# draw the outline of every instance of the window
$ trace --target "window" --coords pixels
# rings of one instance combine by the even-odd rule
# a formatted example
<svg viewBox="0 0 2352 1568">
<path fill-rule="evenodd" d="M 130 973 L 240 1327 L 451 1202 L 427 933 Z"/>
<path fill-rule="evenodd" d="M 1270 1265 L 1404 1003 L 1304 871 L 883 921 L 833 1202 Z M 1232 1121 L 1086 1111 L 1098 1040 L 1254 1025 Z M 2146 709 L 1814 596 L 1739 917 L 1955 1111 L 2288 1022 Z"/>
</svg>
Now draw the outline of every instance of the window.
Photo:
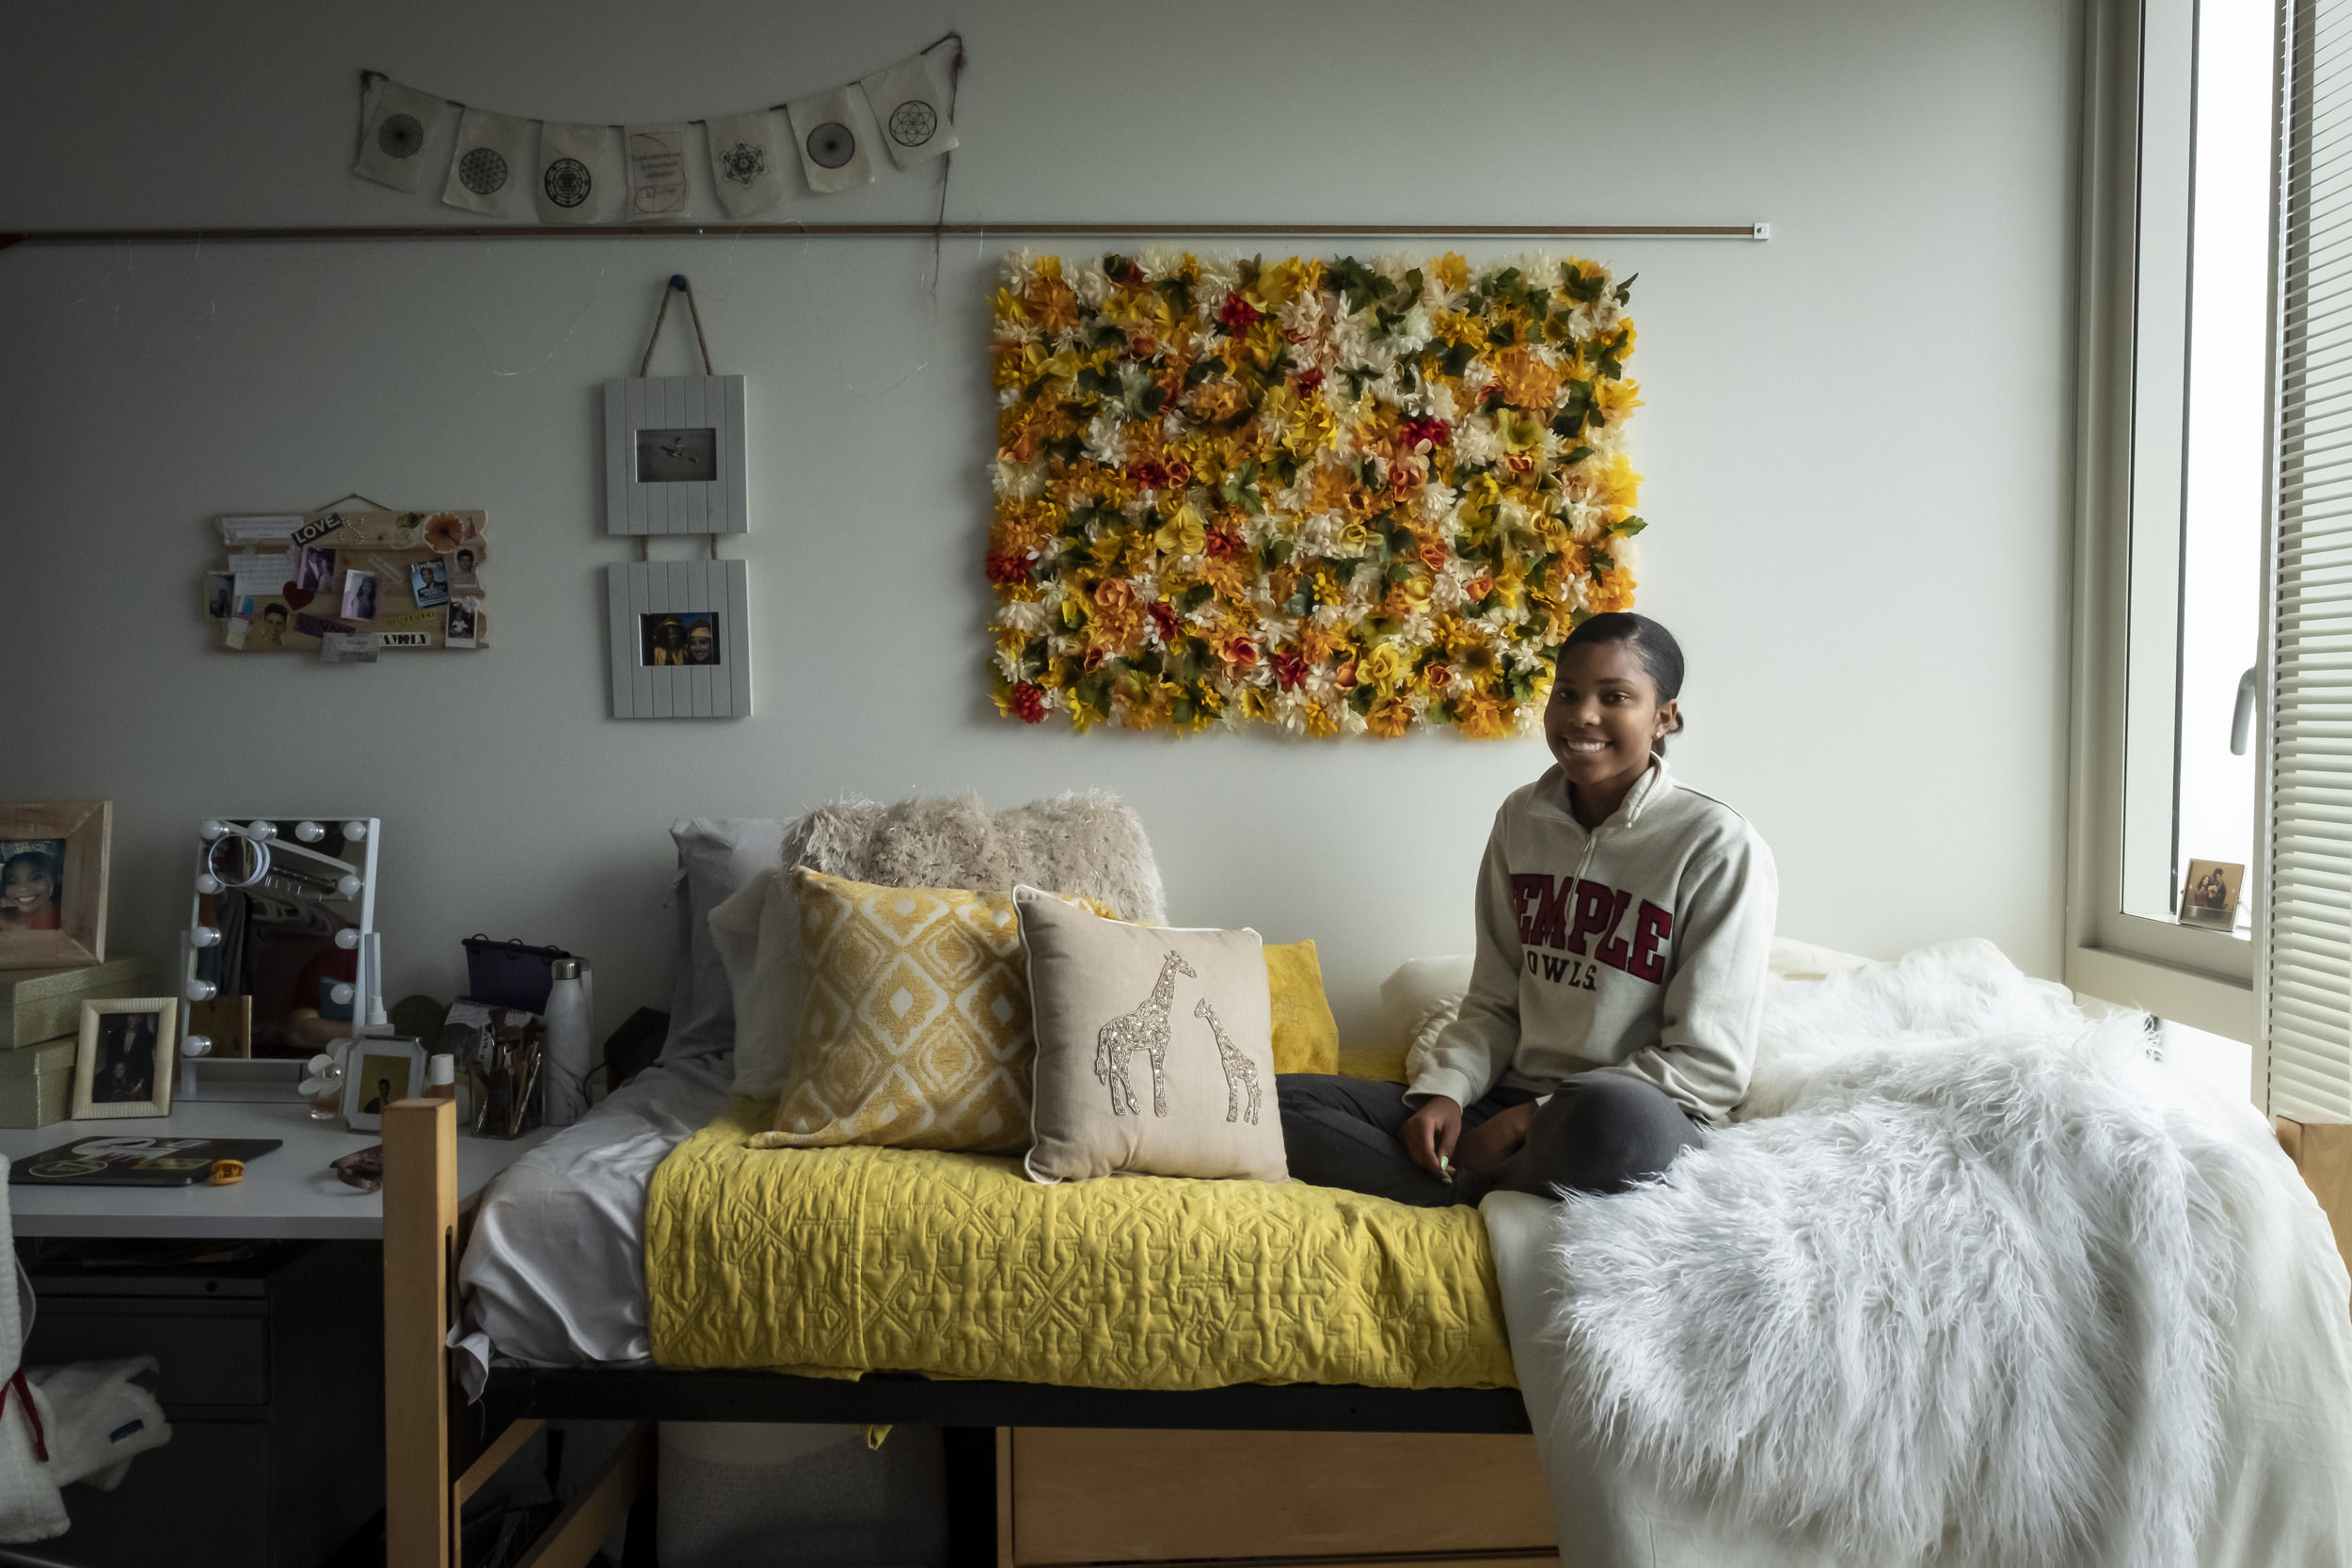
<svg viewBox="0 0 2352 1568">
<path fill-rule="evenodd" d="M 2268 7 L 2220 0 L 2117 0 L 2091 8 L 2085 244 L 2082 611 L 2088 635 L 2076 668 L 2077 719 L 2068 980 L 2083 991 L 2151 1006 L 2168 1017 L 2247 1041 L 2257 1035 L 2254 938 L 2265 896 L 2261 834 L 2272 384 L 2277 16 Z"/>
</svg>

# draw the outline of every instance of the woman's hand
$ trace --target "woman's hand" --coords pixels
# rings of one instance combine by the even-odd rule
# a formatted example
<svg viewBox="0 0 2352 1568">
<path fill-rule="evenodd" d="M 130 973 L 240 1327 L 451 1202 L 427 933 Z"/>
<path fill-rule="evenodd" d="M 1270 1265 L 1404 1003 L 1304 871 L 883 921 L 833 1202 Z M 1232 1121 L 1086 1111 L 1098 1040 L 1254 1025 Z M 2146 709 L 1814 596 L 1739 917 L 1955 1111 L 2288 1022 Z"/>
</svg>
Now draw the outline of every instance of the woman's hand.
<svg viewBox="0 0 2352 1568">
<path fill-rule="evenodd" d="M 1462 1110 L 1458 1102 L 1444 1095 L 1430 1095 L 1399 1130 L 1399 1140 L 1410 1158 L 1436 1178 L 1448 1181 L 1453 1178 L 1444 1162 L 1451 1156 L 1460 1136 Z"/>
<path fill-rule="evenodd" d="M 1456 1169 L 1469 1173 L 1488 1169 L 1513 1155 L 1524 1143 L 1538 1108 L 1532 1101 L 1498 1113 L 1460 1137 Z"/>
</svg>

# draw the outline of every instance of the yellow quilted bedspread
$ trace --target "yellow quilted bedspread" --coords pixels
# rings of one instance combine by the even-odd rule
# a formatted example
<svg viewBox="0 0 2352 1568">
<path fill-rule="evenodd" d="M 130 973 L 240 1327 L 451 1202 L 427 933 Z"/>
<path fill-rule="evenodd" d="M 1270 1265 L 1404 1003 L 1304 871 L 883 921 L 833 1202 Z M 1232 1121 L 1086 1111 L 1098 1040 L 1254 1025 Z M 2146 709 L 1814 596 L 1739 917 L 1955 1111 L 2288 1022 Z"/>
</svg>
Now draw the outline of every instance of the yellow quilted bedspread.
<svg viewBox="0 0 2352 1568">
<path fill-rule="evenodd" d="M 657 1168 L 648 1198 L 646 1268 L 654 1359 L 667 1366 L 759 1368 L 849 1376 L 872 1369 L 1096 1387 L 1185 1389 L 1250 1382 L 1486 1387 L 1515 1384 L 1486 1232 L 1472 1209 L 1424 1210 L 1299 1183 L 1123 1178 L 1046 1186 L 1028 1181 L 1014 1159 L 872 1148 L 761 1150 L 746 1144 L 773 1116 L 773 1105 L 740 1099 Z"/>
</svg>

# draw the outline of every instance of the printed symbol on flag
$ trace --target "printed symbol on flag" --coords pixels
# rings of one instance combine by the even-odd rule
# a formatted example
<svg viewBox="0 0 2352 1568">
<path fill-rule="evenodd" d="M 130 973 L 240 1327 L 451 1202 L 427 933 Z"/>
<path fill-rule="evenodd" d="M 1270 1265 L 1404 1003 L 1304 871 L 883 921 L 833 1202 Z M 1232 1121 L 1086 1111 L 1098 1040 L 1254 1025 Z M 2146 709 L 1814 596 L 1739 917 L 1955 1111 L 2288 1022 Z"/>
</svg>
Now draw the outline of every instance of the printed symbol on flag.
<svg viewBox="0 0 2352 1568">
<path fill-rule="evenodd" d="M 938 116 L 928 103 L 918 99 L 900 103 L 889 116 L 887 127 L 892 137 L 900 147 L 918 147 L 930 141 L 937 131 Z"/>
<path fill-rule="evenodd" d="M 467 189 L 477 195 L 488 196 L 501 189 L 508 180 L 509 170 L 506 159 L 494 149 L 478 146 L 465 153 L 458 163 L 458 178 Z"/>
<path fill-rule="evenodd" d="M 837 168 L 847 165 L 856 153 L 856 139 L 849 128 L 838 121 L 827 121 L 810 130 L 805 145 L 809 159 L 820 168 Z"/>
<path fill-rule="evenodd" d="M 591 193 L 593 182 L 588 167 L 578 159 L 564 157 L 556 160 L 547 166 L 543 183 L 548 199 L 559 208 L 576 208 L 584 202 Z"/>
<path fill-rule="evenodd" d="M 404 113 L 395 113 L 385 118 L 380 125 L 377 137 L 379 147 L 386 156 L 395 159 L 406 159 L 414 156 L 421 150 L 424 140 L 423 127 L 416 118 Z"/>
<path fill-rule="evenodd" d="M 723 178 L 730 182 L 746 186 L 752 185 L 767 173 L 768 166 L 767 149 L 745 141 L 739 141 L 724 149 L 719 155 L 718 161 Z"/>
</svg>

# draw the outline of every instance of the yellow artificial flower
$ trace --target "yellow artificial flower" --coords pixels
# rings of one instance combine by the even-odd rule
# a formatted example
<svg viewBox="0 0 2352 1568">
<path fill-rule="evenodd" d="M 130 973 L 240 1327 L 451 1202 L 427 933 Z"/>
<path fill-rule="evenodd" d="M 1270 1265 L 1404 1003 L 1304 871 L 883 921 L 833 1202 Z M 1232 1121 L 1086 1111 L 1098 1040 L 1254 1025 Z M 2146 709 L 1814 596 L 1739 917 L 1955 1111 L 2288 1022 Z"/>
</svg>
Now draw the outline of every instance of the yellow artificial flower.
<svg viewBox="0 0 2352 1568">
<path fill-rule="evenodd" d="M 1008 289 L 1000 287 L 993 295 L 992 303 L 993 314 L 996 320 L 1025 324 L 1029 319 L 1025 300 Z"/>
<path fill-rule="evenodd" d="M 1432 321 L 1433 336 L 1452 345 L 1466 345 L 1475 349 L 1484 349 L 1489 341 L 1485 324 L 1464 313 L 1455 311 L 1440 311 Z"/>
<path fill-rule="evenodd" d="M 1200 555 L 1206 546 L 1206 529 L 1204 521 L 1188 500 L 1177 507 L 1176 511 L 1153 536 L 1153 542 L 1161 551 L 1170 555 Z"/>
<path fill-rule="evenodd" d="M 1399 695 L 1383 694 L 1372 702 L 1364 716 L 1369 733 L 1383 738 L 1396 738 L 1406 733 L 1414 721 L 1414 711 L 1409 701 Z"/>
<path fill-rule="evenodd" d="M 1630 508 L 1638 504 L 1638 488 L 1643 477 L 1633 470 L 1626 454 L 1619 451 L 1596 478 L 1594 485 L 1594 500 L 1603 506 Z"/>
<path fill-rule="evenodd" d="M 1432 274 L 1442 288 L 1451 291 L 1459 291 L 1468 286 L 1470 272 L 1468 261 L 1458 253 L 1448 252 L 1435 261 L 1431 265 Z"/>
<path fill-rule="evenodd" d="M 1540 445 L 1548 428 L 1547 422 L 1534 414 L 1505 406 L 1496 410 L 1495 419 L 1498 434 L 1506 451 L 1516 453 L 1530 451 Z M 1481 478 L 1491 485 L 1492 475 Z"/>
<path fill-rule="evenodd" d="M 1593 408 L 1602 424 L 1613 424 L 1621 420 L 1635 407 L 1643 405 L 1638 394 L 1638 384 L 1629 380 L 1604 378 L 1596 382 L 1593 388 Z"/>
<path fill-rule="evenodd" d="M 1457 724 L 1467 737 L 1474 739 L 1506 738 L 1513 733 L 1507 711 L 1501 699 L 1484 689 L 1458 690 L 1453 698 Z"/>
<path fill-rule="evenodd" d="M 1409 662 L 1395 641 L 1384 641 L 1371 647 L 1358 661 L 1357 672 L 1359 682 L 1371 685 L 1384 693 L 1392 690 L 1408 672 Z"/>
</svg>

